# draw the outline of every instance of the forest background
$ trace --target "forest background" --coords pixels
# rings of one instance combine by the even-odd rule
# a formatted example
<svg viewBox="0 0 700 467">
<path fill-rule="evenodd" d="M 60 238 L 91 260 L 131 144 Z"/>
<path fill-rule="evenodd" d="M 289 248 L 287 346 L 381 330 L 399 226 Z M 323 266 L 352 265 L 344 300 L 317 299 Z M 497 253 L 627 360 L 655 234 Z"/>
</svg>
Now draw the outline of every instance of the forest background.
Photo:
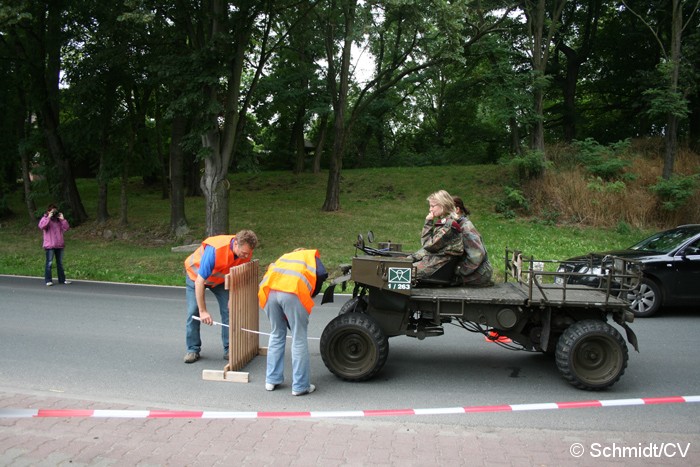
<svg viewBox="0 0 700 467">
<path fill-rule="evenodd" d="M 595 248 L 625 246 L 645 232 L 672 225 L 700 221 L 700 2 L 687 0 L 618 2 L 597 0 L 446 1 L 268 0 L 154 1 L 20 0 L 0 5 L 0 187 L 0 272 L 21 273 L 35 268 L 36 223 L 49 201 L 58 203 L 73 227 L 72 241 L 80 241 L 73 276 L 110 280 L 109 269 L 126 257 L 126 264 L 176 245 L 253 225 L 261 235 L 263 263 L 300 242 L 330 250 L 331 264 L 341 263 L 357 231 L 372 227 L 380 237 L 415 247 L 428 193 L 443 188 L 465 197 L 492 253 L 509 244 L 544 255 L 579 254 Z M 175 260 L 159 274 L 157 265 L 171 262 L 160 253 L 142 265 L 145 275 L 121 272 L 121 280 L 167 283 L 182 273 Z"/>
</svg>

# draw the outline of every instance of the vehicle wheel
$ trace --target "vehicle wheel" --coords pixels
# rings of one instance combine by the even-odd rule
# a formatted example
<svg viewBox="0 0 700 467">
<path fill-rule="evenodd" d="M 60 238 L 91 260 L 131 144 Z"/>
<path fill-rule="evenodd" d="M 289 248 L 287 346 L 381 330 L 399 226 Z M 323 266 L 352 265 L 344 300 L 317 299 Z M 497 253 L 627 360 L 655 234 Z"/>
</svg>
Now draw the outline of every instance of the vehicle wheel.
<svg viewBox="0 0 700 467">
<path fill-rule="evenodd" d="M 638 287 L 630 291 L 627 295 L 627 299 L 630 303 L 630 307 L 636 317 L 647 317 L 651 316 L 657 312 L 661 305 L 662 298 L 660 290 L 657 284 L 651 280 L 643 277 Z"/>
<path fill-rule="evenodd" d="M 339 315 L 345 314 L 351 312 L 360 312 L 364 313 L 367 308 L 367 303 L 366 298 L 358 296 L 352 298 L 343 304 L 339 312 Z"/>
<path fill-rule="evenodd" d="M 336 317 L 328 323 L 321 336 L 320 343 L 321 356 L 326 367 L 335 375 L 346 381 L 364 381 L 372 378 L 385 364 L 389 352 L 388 339 L 374 320 L 366 313 L 350 312 Z"/>
<path fill-rule="evenodd" d="M 628 358 L 628 349 L 620 333 L 613 327 L 605 322 L 593 320 L 585 320 L 574 323 L 566 329 L 559 339 L 555 353 L 557 367 L 564 378 L 577 388 L 589 390 L 601 390 L 611 386 L 620 379 L 626 369 Z"/>
</svg>

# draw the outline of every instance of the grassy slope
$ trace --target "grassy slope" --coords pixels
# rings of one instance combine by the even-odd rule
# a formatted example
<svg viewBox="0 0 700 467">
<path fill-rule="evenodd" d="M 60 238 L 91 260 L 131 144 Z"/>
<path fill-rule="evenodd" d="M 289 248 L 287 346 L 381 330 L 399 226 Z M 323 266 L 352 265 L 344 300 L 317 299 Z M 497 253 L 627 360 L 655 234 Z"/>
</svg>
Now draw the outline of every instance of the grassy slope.
<svg viewBox="0 0 700 467">
<path fill-rule="evenodd" d="M 507 245 L 539 258 L 559 259 L 596 250 L 623 247 L 633 243 L 648 232 L 635 232 L 625 235 L 609 230 L 584 228 L 576 226 L 552 226 L 525 219 L 506 220 L 494 213 L 493 208 L 507 177 L 504 167 L 490 165 L 472 166 L 343 170 L 341 190 L 341 212 L 327 213 L 320 210 L 324 200 L 327 178 L 325 174 L 295 176 L 285 172 L 269 172 L 257 174 L 236 174 L 231 177 L 230 222 L 232 232 L 251 227 L 262 241 L 255 253 L 263 268 L 280 255 L 297 247 L 318 247 L 330 271 L 335 275 L 338 264 L 348 262 L 354 251 L 352 245 L 358 233 L 373 229 L 377 241 L 403 242 L 404 252 L 419 248 L 419 234 L 427 207 L 426 196 L 440 188 L 461 196 L 472 211 L 472 220 L 483 235 L 494 264 L 501 275 L 503 267 L 502 256 Z M 183 261 L 187 253 L 171 253 L 171 247 L 182 244 L 167 237 L 169 221 L 169 201 L 161 199 L 159 192 L 143 190 L 135 180 L 129 202 L 129 228 L 120 228 L 115 220 L 102 227 L 90 222 L 66 232 L 66 250 L 64 262 L 68 278 L 170 285 L 181 285 L 183 281 Z M 0 274 L 42 276 L 44 260 L 40 232 L 23 214 L 0 224 Z M 201 241 L 204 230 L 204 204 L 202 198 L 187 198 L 186 214 L 193 233 L 184 243 Z M 96 186 L 94 180 L 82 180 L 79 185 L 85 206 L 92 217 L 96 211 Z M 110 193 L 110 213 L 118 218 L 118 186 L 112 186 Z M 16 213 L 24 213 L 22 202 L 17 198 L 11 206 Z M 105 239 L 105 230 L 110 230 L 117 238 Z M 49 202 L 46 198 L 37 201 L 40 208 Z"/>
</svg>

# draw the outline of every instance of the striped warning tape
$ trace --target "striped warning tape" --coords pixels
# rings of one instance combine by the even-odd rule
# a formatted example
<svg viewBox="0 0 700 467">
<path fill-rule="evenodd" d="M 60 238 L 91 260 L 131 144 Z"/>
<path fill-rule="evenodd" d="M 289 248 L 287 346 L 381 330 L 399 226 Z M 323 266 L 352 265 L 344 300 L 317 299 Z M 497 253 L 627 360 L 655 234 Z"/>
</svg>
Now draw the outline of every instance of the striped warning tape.
<svg viewBox="0 0 700 467">
<path fill-rule="evenodd" d="M 342 411 L 266 412 L 190 411 L 146 410 L 115 410 L 33 409 L 0 408 L 0 418 L 48 418 L 52 417 L 69 418 L 190 418 L 213 419 L 290 418 L 333 418 L 356 417 L 386 417 L 412 415 L 436 415 L 496 412 L 514 412 L 563 409 L 668 404 L 700 402 L 700 395 L 606 400 L 592 400 L 544 403 L 452 407 L 444 408 L 404 409 Z"/>
</svg>

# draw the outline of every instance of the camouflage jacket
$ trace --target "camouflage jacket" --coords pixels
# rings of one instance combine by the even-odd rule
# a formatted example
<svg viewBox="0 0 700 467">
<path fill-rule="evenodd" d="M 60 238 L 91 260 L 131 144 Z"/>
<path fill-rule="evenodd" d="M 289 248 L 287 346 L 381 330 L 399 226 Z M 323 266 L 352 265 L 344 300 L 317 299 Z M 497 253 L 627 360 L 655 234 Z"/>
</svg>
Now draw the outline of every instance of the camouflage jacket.
<svg viewBox="0 0 700 467">
<path fill-rule="evenodd" d="M 465 253 L 457 268 L 457 273 L 463 276 L 466 276 L 474 272 L 483 262 L 488 261 L 488 255 L 480 234 L 468 217 L 462 217 L 459 222 L 463 244 L 463 248 Z"/>
<path fill-rule="evenodd" d="M 421 240 L 422 248 L 412 256 L 416 260 L 420 260 L 426 255 L 436 255 L 459 256 L 463 255 L 464 251 L 460 226 L 459 223 L 451 218 L 432 220 L 426 221 L 421 233 Z"/>
</svg>

